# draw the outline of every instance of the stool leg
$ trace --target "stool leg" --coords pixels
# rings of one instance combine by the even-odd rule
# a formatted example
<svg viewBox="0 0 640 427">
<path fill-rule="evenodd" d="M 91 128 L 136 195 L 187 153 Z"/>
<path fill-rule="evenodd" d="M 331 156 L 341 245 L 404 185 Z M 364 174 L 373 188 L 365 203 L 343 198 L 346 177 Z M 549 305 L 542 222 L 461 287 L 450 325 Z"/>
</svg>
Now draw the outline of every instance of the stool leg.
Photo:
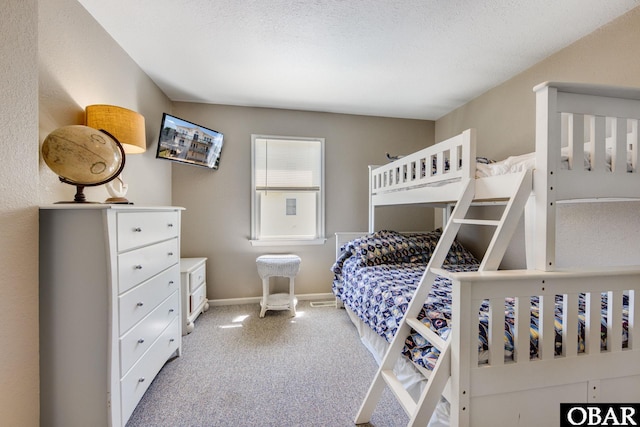
<svg viewBox="0 0 640 427">
<path fill-rule="evenodd" d="M 261 305 L 260 317 L 263 318 L 267 309 L 267 304 L 269 292 L 269 277 L 264 277 L 263 280 L 263 295 Z"/>
<path fill-rule="evenodd" d="M 296 316 L 296 305 L 294 289 L 294 277 L 289 277 L 289 305 L 290 311 L 292 316 Z"/>
</svg>

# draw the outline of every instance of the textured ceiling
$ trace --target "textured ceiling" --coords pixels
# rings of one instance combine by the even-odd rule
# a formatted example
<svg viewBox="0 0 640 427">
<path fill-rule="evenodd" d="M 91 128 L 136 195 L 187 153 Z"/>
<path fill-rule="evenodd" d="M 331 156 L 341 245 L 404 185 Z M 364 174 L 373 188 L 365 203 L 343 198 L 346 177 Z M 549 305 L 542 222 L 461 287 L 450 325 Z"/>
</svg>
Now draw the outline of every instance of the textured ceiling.
<svg viewBox="0 0 640 427">
<path fill-rule="evenodd" d="M 336 0 L 78 0 L 172 100 L 409 118 L 436 119 L 536 63 L 638 5 L 635 0 Z"/>
</svg>

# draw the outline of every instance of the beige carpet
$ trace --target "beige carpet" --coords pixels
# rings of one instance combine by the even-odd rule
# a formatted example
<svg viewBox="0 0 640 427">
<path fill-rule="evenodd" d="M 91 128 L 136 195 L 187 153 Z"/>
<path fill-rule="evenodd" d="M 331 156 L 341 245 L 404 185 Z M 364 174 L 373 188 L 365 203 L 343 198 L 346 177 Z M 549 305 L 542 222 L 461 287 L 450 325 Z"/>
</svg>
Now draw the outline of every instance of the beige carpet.
<svg viewBox="0 0 640 427">
<path fill-rule="evenodd" d="M 373 358 L 360 342 L 355 330 L 344 310 L 331 307 L 311 307 L 309 302 L 301 301 L 298 306 L 298 314 L 294 319 L 285 311 L 268 311 L 264 318 L 259 318 L 258 304 L 213 307 L 198 318 L 194 332 L 183 338 L 183 356 L 170 361 L 161 371 L 132 415 L 127 427 L 142 427 L 271 426 L 275 427 L 296 426 L 341 427 L 353 426 L 353 420 L 377 368 Z M 405 426 L 409 418 L 386 389 L 370 424 L 377 427 Z"/>
</svg>

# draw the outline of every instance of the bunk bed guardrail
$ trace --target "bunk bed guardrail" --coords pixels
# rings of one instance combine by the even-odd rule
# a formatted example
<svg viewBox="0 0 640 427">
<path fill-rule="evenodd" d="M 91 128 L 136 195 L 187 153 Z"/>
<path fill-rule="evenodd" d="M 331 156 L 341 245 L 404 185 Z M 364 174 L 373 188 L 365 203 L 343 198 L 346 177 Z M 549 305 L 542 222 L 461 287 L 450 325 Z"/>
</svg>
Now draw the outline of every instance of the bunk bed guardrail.
<svg viewBox="0 0 640 427">
<path fill-rule="evenodd" d="M 376 167 L 371 174 L 371 194 L 376 194 L 393 191 L 400 191 L 408 188 L 429 185 L 435 186 L 465 178 L 473 179 L 475 175 L 475 144 L 472 143 L 471 130 L 467 130 L 459 135 L 406 156 L 392 162 L 387 165 Z"/>
</svg>

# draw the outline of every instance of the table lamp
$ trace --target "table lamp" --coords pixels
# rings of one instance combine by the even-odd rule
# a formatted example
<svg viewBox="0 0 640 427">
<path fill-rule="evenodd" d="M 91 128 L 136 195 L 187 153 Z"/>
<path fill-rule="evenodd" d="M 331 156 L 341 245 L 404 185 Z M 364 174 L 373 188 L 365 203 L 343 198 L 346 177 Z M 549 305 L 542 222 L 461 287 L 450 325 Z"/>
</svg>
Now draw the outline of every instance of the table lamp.
<svg viewBox="0 0 640 427">
<path fill-rule="evenodd" d="M 121 144 L 126 154 L 137 154 L 146 152 L 145 118 L 142 115 L 134 111 L 117 106 L 97 104 L 99 105 L 90 105 L 86 107 L 85 121 L 87 126 L 97 129 L 106 131 L 115 137 Z M 106 200 L 105 203 L 132 204 L 125 197 L 128 187 L 124 182 L 121 173 L 116 179 L 105 185 L 111 197 Z"/>
</svg>

